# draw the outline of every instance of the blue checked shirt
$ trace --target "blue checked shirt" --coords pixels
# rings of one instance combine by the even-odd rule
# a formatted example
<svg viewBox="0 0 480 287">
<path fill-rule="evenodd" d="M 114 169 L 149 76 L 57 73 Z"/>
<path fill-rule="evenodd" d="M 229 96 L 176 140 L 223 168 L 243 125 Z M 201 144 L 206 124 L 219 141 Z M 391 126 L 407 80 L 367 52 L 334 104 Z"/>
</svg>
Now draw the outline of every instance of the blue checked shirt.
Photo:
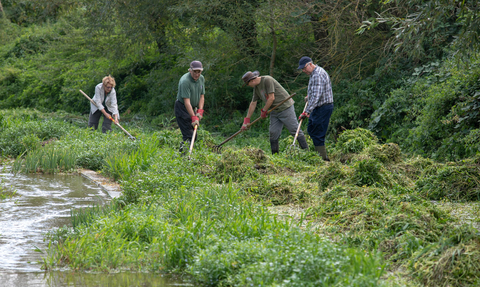
<svg viewBox="0 0 480 287">
<path fill-rule="evenodd" d="M 308 97 L 308 104 L 305 113 L 311 114 L 315 108 L 325 104 L 333 103 L 333 94 L 332 90 L 331 83 L 329 76 L 325 70 L 319 66 L 316 66 L 310 76 L 307 93 Z"/>
</svg>

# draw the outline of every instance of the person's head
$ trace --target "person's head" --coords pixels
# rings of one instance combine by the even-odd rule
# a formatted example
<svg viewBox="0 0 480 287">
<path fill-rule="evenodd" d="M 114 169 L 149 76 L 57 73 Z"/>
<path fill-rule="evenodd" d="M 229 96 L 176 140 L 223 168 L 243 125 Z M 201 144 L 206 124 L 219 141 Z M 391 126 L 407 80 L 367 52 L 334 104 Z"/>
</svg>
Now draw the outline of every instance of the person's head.
<svg viewBox="0 0 480 287">
<path fill-rule="evenodd" d="M 261 79 L 259 76 L 260 75 L 258 71 L 253 71 L 255 72 L 247 71 L 242 77 L 243 82 L 244 80 L 244 86 L 247 85 L 251 87 L 254 87 L 260 83 Z"/>
<path fill-rule="evenodd" d="M 115 86 L 116 85 L 115 80 L 110 74 L 102 79 L 103 87 L 106 93 L 110 93 L 111 91 Z"/>
<path fill-rule="evenodd" d="M 190 64 L 190 66 L 189 71 L 193 79 L 196 81 L 198 80 L 203 70 L 203 66 L 201 62 L 199 61 L 192 61 Z"/>
<path fill-rule="evenodd" d="M 311 58 L 306 56 L 303 56 L 299 61 L 299 65 L 297 69 L 302 70 L 305 74 L 309 75 L 312 73 L 316 66 L 313 63 Z"/>
</svg>

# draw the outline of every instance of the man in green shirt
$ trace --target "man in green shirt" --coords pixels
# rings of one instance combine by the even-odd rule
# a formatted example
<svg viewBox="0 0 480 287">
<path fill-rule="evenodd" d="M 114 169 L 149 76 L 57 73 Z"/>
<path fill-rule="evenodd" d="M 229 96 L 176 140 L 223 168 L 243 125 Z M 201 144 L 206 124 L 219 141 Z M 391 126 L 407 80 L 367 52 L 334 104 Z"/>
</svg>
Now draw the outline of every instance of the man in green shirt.
<svg viewBox="0 0 480 287">
<path fill-rule="evenodd" d="M 183 141 L 179 150 L 182 152 L 185 145 L 192 141 L 193 134 L 195 125 L 198 125 L 203 116 L 204 110 L 205 79 L 201 74 L 203 70 L 203 64 L 199 61 L 192 61 L 190 64 L 189 72 L 183 75 L 179 81 L 177 97 L 174 109 L 177 123 L 182 133 Z M 195 113 L 195 108 L 197 109 Z"/>
<path fill-rule="evenodd" d="M 253 72 L 249 71 L 242 76 L 245 85 L 247 85 L 253 88 L 253 97 L 248 110 L 247 115 L 242 126 L 242 130 L 248 129 L 250 123 L 250 119 L 255 109 L 259 99 L 265 103 L 263 108 L 261 110 L 261 117 L 266 119 L 268 109 L 277 105 L 290 96 L 286 90 L 271 76 L 260 76 L 258 71 Z M 270 113 L 270 125 L 269 129 L 270 137 L 270 141 L 272 154 L 279 153 L 279 140 L 283 126 L 287 128 L 291 135 L 295 136 L 298 127 L 298 123 L 294 108 L 294 103 L 293 99 L 289 99 L 280 106 Z M 300 129 L 298 136 L 298 141 L 302 149 L 307 149 L 308 145 L 305 138 L 304 134 Z"/>
</svg>

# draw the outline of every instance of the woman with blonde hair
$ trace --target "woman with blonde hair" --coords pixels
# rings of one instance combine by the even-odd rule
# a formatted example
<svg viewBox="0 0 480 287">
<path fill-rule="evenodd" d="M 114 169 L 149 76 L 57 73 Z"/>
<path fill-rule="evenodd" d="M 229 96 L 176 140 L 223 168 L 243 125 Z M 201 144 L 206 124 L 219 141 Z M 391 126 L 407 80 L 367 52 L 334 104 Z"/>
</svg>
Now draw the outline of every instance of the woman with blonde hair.
<svg viewBox="0 0 480 287">
<path fill-rule="evenodd" d="M 90 112 L 88 126 L 92 127 L 96 130 L 98 128 L 100 117 L 103 115 L 102 133 L 106 133 L 107 131 L 111 131 L 111 126 L 112 122 L 111 117 L 117 123 L 119 123 L 119 117 L 120 119 L 117 102 L 116 93 L 114 88 L 116 84 L 114 78 L 110 75 L 103 78 L 102 83 L 98 84 L 95 88 L 95 94 L 92 100 L 96 102 L 97 106 L 91 103 L 91 107 Z"/>
</svg>

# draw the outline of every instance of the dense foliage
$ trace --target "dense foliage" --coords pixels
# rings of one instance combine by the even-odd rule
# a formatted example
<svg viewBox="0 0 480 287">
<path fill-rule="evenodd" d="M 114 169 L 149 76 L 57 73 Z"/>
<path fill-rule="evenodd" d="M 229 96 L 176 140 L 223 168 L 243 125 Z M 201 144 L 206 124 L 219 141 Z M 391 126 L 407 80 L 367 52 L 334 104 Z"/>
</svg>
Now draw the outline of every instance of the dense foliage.
<svg viewBox="0 0 480 287">
<path fill-rule="evenodd" d="M 335 110 L 331 120 L 330 141 L 334 141 L 342 130 L 359 127 L 371 129 L 383 142 L 396 142 L 406 151 L 444 160 L 465 158 L 478 152 L 478 80 L 480 68 L 478 64 L 478 5 L 473 1 L 269 1 L 167 1 L 135 0 L 106 2 L 58 0 L 46 2 L 37 0 L 23 1 L 2 0 L 4 12 L 0 20 L 0 104 L 3 108 L 26 107 L 49 111 L 63 110 L 75 114 L 88 114 L 88 105 L 77 90 L 81 89 L 91 95 L 103 76 L 111 73 L 116 79 L 122 119 L 141 117 L 159 127 L 169 126 L 173 118 L 173 106 L 179 77 L 186 72 L 190 60 L 198 59 L 204 63 L 207 86 L 205 128 L 212 132 L 221 132 L 225 135 L 238 129 L 251 97 L 251 89 L 241 87 L 241 76 L 249 69 L 274 76 L 291 92 L 297 92 L 297 103 L 303 98 L 308 78 L 296 71 L 298 59 L 304 55 L 309 55 L 329 72 L 334 83 Z"/>
</svg>

